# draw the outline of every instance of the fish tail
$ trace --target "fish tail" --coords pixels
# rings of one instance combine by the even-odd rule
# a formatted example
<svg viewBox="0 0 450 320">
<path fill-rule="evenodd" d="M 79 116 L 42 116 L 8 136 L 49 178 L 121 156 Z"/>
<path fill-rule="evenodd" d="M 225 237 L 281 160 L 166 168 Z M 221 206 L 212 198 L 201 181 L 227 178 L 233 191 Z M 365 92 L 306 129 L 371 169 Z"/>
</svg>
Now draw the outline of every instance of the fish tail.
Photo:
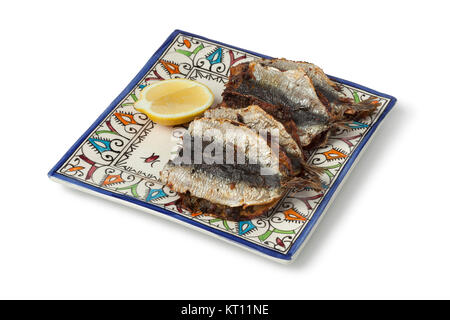
<svg viewBox="0 0 450 320">
<path fill-rule="evenodd" d="M 304 165 L 303 163 L 303 168 L 306 173 L 311 176 L 317 176 L 317 177 L 324 172 L 324 169 L 320 167 L 313 165 L 312 165 L 305 163 Z"/>
<path fill-rule="evenodd" d="M 365 117 L 369 115 L 375 111 L 381 104 L 377 97 L 373 96 L 370 97 L 357 103 L 349 105 L 343 110 L 343 117 L 349 119 L 360 119 Z"/>
<path fill-rule="evenodd" d="M 324 171 L 320 167 L 309 165 L 305 163 L 303 165 L 303 170 L 301 174 L 283 182 L 283 186 L 290 188 L 301 188 L 308 187 L 313 189 L 317 191 L 321 191 L 323 189 L 322 184 L 320 178 L 320 174 Z"/>
<path fill-rule="evenodd" d="M 321 191 L 322 189 L 322 185 L 313 179 L 306 177 L 302 177 L 298 176 L 298 177 L 291 178 L 290 180 L 283 182 L 283 186 L 287 188 L 303 188 L 308 187 L 313 189 L 317 191 Z"/>
<path fill-rule="evenodd" d="M 331 80 L 331 85 L 336 91 L 341 92 L 343 91 L 343 86 L 340 84 L 336 82 L 332 81 Z"/>
<path fill-rule="evenodd" d="M 348 124 L 350 119 L 344 115 L 344 112 L 342 112 L 342 117 L 338 117 L 333 121 L 331 129 L 332 133 L 335 134 L 338 128 L 339 129 L 348 129 Z"/>
<path fill-rule="evenodd" d="M 320 167 L 307 164 L 305 164 L 304 167 L 305 174 L 308 180 L 309 180 L 310 186 L 311 188 L 317 191 L 321 191 L 323 189 L 321 179 L 320 181 L 320 176 L 324 171 L 324 169 Z"/>
<path fill-rule="evenodd" d="M 354 100 L 352 98 L 340 96 L 338 100 L 339 100 L 339 102 L 343 104 L 347 104 L 350 105 L 355 104 Z"/>
</svg>

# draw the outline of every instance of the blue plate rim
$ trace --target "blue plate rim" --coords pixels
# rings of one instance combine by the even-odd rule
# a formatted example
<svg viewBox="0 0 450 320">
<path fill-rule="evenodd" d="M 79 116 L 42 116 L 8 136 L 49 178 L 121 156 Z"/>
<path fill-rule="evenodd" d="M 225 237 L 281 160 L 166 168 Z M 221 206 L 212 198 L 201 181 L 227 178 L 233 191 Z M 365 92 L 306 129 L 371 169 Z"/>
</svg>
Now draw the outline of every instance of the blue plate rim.
<svg viewBox="0 0 450 320">
<path fill-rule="evenodd" d="M 151 57 L 140 71 L 113 101 L 97 118 L 94 122 L 70 148 L 52 168 L 48 173 L 49 178 L 56 178 L 99 193 L 144 207 L 158 212 L 204 230 L 208 231 L 244 246 L 249 247 L 274 258 L 285 260 L 291 260 L 293 256 L 305 241 L 324 212 L 333 195 L 353 165 L 359 154 L 380 124 L 396 103 L 397 99 L 390 95 L 382 93 L 347 80 L 332 76 L 330 78 L 337 81 L 379 96 L 390 99 L 388 105 L 357 146 L 348 160 L 343 167 L 335 181 L 323 199 L 309 222 L 302 231 L 301 235 L 297 238 L 290 248 L 287 253 L 281 253 L 271 249 L 259 245 L 223 231 L 213 228 L 191 219 L 155 205 L 133 198 L 121 194 L 117 194 L 66 176 L 58 173 L 57 171 L 68 159 L 81 144 L 101 122 L 117 105 L 134 88 L 172 42 L 179 34 L 194 37 L 208 41 L 264 58 L 272 58 L 269 56 L 265 55 L 204 37 L 196 34 L 177 29 L 175 29 L 159 48 Z"/>
</svg>

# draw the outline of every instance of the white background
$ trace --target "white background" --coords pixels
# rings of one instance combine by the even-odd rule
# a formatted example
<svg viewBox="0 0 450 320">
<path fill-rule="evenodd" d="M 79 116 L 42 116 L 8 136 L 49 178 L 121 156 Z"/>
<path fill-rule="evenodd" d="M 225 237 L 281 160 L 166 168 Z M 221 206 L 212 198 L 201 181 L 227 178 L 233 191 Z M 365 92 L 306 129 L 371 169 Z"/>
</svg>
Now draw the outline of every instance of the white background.
<svg viewBox="0 0 450 320">
<path fill-rule="evenodd" d="M 370 4 L 360 1 L 272 1 L 265 4 L 261 1 L 141 1 L 74 1 L 4 1 L 0 6 L 0 88 L 1 92 L 0 217 L 0 298 L 114 299 L 241 299 L 450 299 L 450 271 L 449 148 L 448 143 L 450 110 L 449 95 L 449 16 L 444 1 L 377 1 Z M 64 187 L 49 180 L 46 173 L 130 81 L 167 37 L 176 28 L 272 56 L 315 62 L 328 73 L 395 96 L 398 102 L 359 162 L 314 234 L 296 261 L 289 265 L 282 265 L 167 220 Z"/>
</svg>

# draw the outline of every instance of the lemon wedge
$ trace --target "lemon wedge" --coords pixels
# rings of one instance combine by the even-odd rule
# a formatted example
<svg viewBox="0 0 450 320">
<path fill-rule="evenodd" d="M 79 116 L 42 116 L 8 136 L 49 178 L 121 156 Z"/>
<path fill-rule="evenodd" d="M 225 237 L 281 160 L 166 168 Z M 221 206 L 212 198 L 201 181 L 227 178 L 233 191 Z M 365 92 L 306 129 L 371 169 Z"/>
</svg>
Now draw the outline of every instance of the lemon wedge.
<svg viewBox="0 0 450 320">
<path fill-rule="evenodd" d="M 154 122 L 164 125 L 171 126 L 188 122 L 192 120 L 211 106 L 214 100 L 214 96 L 210 89 L 205 85 L 195 81 L 186 79 L 173 79 L 169 80 L 163 80 L 147 86 L 142 90 L 139 98 L 134 105 L 136 110 L 144 113 Z"/>
</svg>

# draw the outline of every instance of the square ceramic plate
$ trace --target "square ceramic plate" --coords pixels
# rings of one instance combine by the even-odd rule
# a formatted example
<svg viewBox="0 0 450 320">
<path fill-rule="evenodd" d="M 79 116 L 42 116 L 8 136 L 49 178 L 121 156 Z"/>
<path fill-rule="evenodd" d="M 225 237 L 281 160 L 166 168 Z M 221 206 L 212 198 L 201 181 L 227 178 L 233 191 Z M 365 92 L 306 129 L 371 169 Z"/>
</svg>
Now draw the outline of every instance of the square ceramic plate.
<svg viewBox="0 0 450 320">
<path fill-rule="evenodd" d="M 260 57 L 271 58 L 266 56 L 232 46 L 183 31 L 175 30 L 131 82 L 81 137 L 75 143 L 49 173 L 51 179 L 99 196 L 139 208 L 189 226 L 280 262 L 291 262 L 298 254 L 312 233 L 355 163 L 379 125 L 396 102 L 396 98 L 335 77 L 330 77 L 343 85 L 345 94 L 358 101 L 370 95 L 379 97 L 381 105 L 375 114 L 359 122 L 349 122 L 346 129 L 342 129 L 330 138 L 328 145 L 311 153 L 309 162 L 325 169 L 322 178 L 324 191 L 319 193 L 309 190 L 287 192 L 283 199 L 267 215 L 250 221 L 233 222 L 202 215 L 194 215 L 176 206 L 177 195 L 158 182 L 159 173 L 170 156 L 170 147 L 178 142 L 179 128 L 164 127 L 154 123 L 132 107 L 143 87 L 156 81 L 173 78 L 186 78 L 205 83 L 215 93 L 215 103 L 219 102 L 231 66 Z"/>
</svg>

